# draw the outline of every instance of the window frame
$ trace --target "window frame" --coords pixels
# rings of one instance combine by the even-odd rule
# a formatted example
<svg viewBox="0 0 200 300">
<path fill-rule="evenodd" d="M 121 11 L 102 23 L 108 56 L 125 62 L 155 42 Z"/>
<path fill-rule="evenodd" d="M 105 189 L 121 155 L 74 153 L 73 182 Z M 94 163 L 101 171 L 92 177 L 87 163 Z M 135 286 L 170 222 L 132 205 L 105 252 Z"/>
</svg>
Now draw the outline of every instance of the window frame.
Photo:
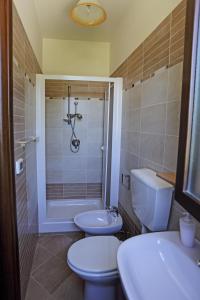
<svg viewBox="0 0 200 300">
<path fill-rule="evenodd" d="M 186 15 L 185 40 L 184 52 L 183 73 L 183 83 L 182 90 L 181 109 L 180 124 L 179 143 L 178 154 L 176 182 L 175 193 L 175 199 L 188 211 L 198 220 L 200 221 L 200 201 L 197 201 L 188 195 L 185 191 L 186 181 L 188 169 L 190 146 L 192 108 L 193 104 L 190 102 L 193 102 L 194 90 L 195 76 L 196 58 L 197 42 L 198 32 L 199 26 L 198 21 L 200 14 L 200 0 L 187 0 Z"/>
</svg>

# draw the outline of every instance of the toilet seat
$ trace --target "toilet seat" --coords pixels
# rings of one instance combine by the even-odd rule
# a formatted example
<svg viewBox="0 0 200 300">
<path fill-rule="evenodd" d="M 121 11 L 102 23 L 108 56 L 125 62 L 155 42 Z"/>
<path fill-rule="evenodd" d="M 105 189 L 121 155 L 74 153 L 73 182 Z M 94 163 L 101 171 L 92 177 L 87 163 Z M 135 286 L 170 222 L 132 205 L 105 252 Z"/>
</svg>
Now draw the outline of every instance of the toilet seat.
<svg viewBox="0 0 200 300">
<path fill-rule="evenodd" d="M 97 282 L 106 281 L 117 279 L 119 278 L 119 273 L 117 269 L 113 271 L 109 272 L 101 273 L 92 273 L 86 272 L 76 268 L 70 264 L 69 260 L 68 263 L 68 264 L 72 271 L 79 275 L 82 279 L 87 280 L 89 281 L 94 280 Z"/>
<path fill-rule="evenodd" d="M 112 236 L 95 236 L 91 237 L 85 238 L 74 243 L 70 248 L 68 252 L 68 263 L 71 268 L 76 272 L 80 274 L 85 275 L 96 277 L 102 276 L 103 277 L 115 276 L 118 274 L 117 261 L 117 252 L 120 245 L 120 241 L 116 237 Z"/>
</svg>

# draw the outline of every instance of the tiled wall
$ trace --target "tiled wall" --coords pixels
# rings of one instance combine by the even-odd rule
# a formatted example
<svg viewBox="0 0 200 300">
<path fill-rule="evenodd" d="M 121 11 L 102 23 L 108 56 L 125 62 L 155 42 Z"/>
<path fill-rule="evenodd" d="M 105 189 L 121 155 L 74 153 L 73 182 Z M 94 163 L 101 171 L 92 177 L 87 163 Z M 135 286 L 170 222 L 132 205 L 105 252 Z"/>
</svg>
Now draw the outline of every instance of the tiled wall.
<svg viewBox="0 0 200 300">
<path fill-rule="evenodd" d="M 78 101 L 78 112 L 82 114 L 83 116 L 82 120 L 76 120 L 76 133 L 81 142 L 79 153 L 71 153 L 70 148 L 71 126 L 62 120 L 67 115 L 67 100 L 58 98 L 54 99 L 46 98 L 46 164 L 47 186 L 47 195 L 48 199 L 69 199 L 71 195 L 71 199 L 92 198 L 98 198 L 101 196 L 102 168 L 102 153 L 101 148 L 103 141 L 103 117 L 104 101 L 94 98 L 90 100 L 78 99 L 71 98 L 71 113 L 74 113 L 74 101 Z"/>
<path fill-rule="evenodd" d="M 86 81 L 81 81 L 75 80 L 77 81 L 63 80 L 46 80 L 45 85 L 45 96 L 48 97 L 53 98 L 60 97 L 67 97 L 68 95 L 68 86 L 72 87 L 71 88 L 71 96 L 73 97 L 86 98 L 99 98 L 104 99 L 106 90 L 108 87 L 108 83 L 104 82 Z"/>
<path fill-rule="evenodd" d="M 130 169 L 147 167 L 157 171 L 176 172 L 176 165 L 178 145 L 179 123 L 181 93 L 182 71 L 182 63 L 178 63 L 170 68 L 160 70 L 152 77 L 142 82 L 130 89 L 123 92 L 123 105 L 122 128 L 121 159 L 121 172 L 130 174 Z M 131 193 L 127 190 L 125 186 L 121 184 L 120 189 L 120 202 L 129 213 L 132 212 L 131 203 Z"/>
<path fill-rule="evenodd" d="M 113 75 L 124 77 L 123 108 L 122 133 L 121 156 L 121 173 L 129 174 L 131 169 L 147 167 L 157 171 L 175 172 L 176 168 L 178 145 L 179 123 L 182 77 L 182 65 L 184 50 L 184 35 L 185 25 L 186 1 L 184 0 L 178 6 L 131 55 L 118 69 Z M 122 183 L 120 186 L 120 210 L 125 219 L 132 220 L 133 224 L 133 232 L 137 233 L 140 226 L 139 222 L 133 211 L 131 203 L 131 193 Z M 184 210 L 174 199 L 170 217 L 169 230 L 178 230 L 178 221 Z M 200 238 L 200 223 L 197 221 L 197 234 Z"/>
<path fill-rule="evenodd" d="M 101 198 L 102 194 L 102 184 L 100 183 L 66 183 L 64 184 L 47 184 L 47 200 L 64 199 L 92 199 Z"/>
<path fill-rule="evenodd" d="M 37 215 L 37 181 L 35 164 L 36 166 L 36 144 L 30 144 L 24 149 L 19 145 L 18 141 L 23 140 L 36 135 L 35 130 L 36 126 L 35 119 L 35 74 L 41 72 L 41 71 L 20 20 L 15 8 L 13 6 L 13 63 L 13 85 L 14 131 L 15 160 L 22 158 L 24 159 L 24 170 L 22 174 L 16 176 L 17 216 L 17 220 L 19 243 L 20 267 L 21 291 L 22 299 L 24 299 L 28 280 L 37 239 L 38 224 Z"/>
<path fill-rule="evenodd" d="M 132 87 L 133 84 L 139 80 L 144 80 L 152 76 L 155 71 L 166 65 L 171 66 L 175 65 L 183 60 L 184 46 L 185 19 L 186 11 L 186 0 L 183 0 L 173 11 L 147 38 L 119 67 L 112 75 L 114 77 L 124 77 L 124 88 L 126 89 Z"/>
</svg>

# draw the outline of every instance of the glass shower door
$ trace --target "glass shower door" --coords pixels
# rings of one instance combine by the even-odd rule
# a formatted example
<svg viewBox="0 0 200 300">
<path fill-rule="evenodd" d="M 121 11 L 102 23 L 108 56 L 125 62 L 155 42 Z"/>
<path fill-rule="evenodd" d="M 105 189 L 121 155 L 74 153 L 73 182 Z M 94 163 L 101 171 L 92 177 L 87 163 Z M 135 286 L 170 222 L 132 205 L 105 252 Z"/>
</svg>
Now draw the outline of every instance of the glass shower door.
<svg viewBox="0 0 200 300">
<path fill-rule="evenodd" d="M 110 83 L 109 82 L 109 86 L 105 93 L 104 110 L 104 123 L 103 142 L 104 142 L 102 146 L 103 156 L 103 162 L 102 183 L 102 197 L 104 208 L 109 207 L 110 205 L 110 190 L 111 174 L 111 170 L 112 148 L 112 135 L 113 113 L 113 106 L 114 88 L 114 84 Z"/>
</svg>

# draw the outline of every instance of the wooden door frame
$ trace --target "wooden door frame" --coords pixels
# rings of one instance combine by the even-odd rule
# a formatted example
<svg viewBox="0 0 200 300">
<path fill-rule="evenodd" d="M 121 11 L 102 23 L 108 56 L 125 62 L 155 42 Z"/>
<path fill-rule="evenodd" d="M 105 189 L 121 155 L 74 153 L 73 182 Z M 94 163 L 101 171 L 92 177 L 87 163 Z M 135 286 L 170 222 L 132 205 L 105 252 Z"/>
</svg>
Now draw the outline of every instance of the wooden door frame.
<svg viewBox="0 0 200 300">
<path fill-rule="evenodd" d="M 175 194 L 175 199 L 200 222 L 200 204 L 189 196 L 185 191 L 185 182 L 186 168 L 188 156 L 187 149 L 189 123 L 190 105 L 191 98 L 190 94 L 193 87 L 193 82 L 191 82 L 195 80 L 195 76 L 196 58 L 193 62 L 194 56 L 194 51 L 193 47 L 197 48 L 196 47 L 197 31 L 195 22 L 197 22 L 196 16 L 197 10 L 199 15 L 199 10 L 200 0 L 187 0 L 186 28 L 185 33 L 184 63 L 183 64 L 183 85 L 182 90 L 181 113 L 180 122 L 179 145 L 179 149 L 178 154 L 176 183 Z"/>
<path fill-rule="evenodd" d="M 20 284 L 19 261 L 17 228 L 16 205 L 15 184 L 14 163 L 13 130 L 13 95 L 12 72 L 12 0 L 0 0 L 0 273 L 1 298 L 7 300 L 20 300 Z"/>
</svg>

